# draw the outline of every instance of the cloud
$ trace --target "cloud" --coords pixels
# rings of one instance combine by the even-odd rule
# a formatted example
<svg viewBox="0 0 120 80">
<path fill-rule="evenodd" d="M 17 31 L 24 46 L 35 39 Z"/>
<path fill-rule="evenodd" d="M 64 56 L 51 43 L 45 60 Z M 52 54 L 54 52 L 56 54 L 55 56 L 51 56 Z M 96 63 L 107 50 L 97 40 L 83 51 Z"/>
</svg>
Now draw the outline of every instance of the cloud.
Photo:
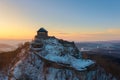
<svg viewBox="0 0 120 80">
<path fill-rule="evenodd" d="M 100 31 L 96 30 L 98 31 L 89 32 L 85 31 L 87 32 L 73 32 L 75 33 L 71 32 L 70 33 L 68 32 L 56 32 L 56 35 L 55 36 L 62 39 L 73 41 L 97 41 L 112 40 L 120 40 L 120 29 L 118 28 L 119 29 L 115 28 L 113 29 L 109 29 L 102 31 Z"/>
<path fill-rule="evenodd" d="M 71 33 L 69 33 L 60 33 L 58 34 L 67 35 Z"/>
</svg>

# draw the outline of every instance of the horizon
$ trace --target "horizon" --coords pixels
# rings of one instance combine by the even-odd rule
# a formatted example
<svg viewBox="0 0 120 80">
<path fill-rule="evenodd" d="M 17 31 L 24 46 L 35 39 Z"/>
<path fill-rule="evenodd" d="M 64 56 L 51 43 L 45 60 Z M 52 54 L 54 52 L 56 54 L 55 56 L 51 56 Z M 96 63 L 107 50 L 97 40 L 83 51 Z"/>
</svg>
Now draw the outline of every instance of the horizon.
<svg viewBox="0 0 120 80">
<path fill-rule="evenodd" d="M 0 39 L 0 44 L 16 44 L 16 45 L 20 43 L 30 42 L 35 39 Z M 89 41 L 91 40 L 85 41 L 73 41 L 67 40 L 68 41 L 78 43 L 90 43 L 103 42 L 114 42 L 112 43 L 116 42 L 120 42 L 120 40 L 93 40 Z M 59 38 L 57 39 L 61 39 L 63 38 Z M 66 39 L 62 39 L 65 40 L 66 41 Z M 56 38 L 57 38 L 57 37 L 56 36 Z"/>
<path fill-rule="evenodd" d="M 107 41 L 120 40 L 120 15 L 120 10 L 119 12 L 120 4 L 119 6 L 120 1 L 106 0 L 97 1 L 99 0 L 90 1 L 88 0 L 84 1 L 80 0 L 81 1 L 73 0 L 62 0 L 58 1 L 54 0 L 48 1 L 50 0 L 41 0 L 37 1 L 29 0 L 30 1 L 24 0 L 18 0 L 20 1 L 12 0 L 0 0 L 0 40 L 32 40 L 36 34 L 36 32 L 39 28 L 44 27 L 49 32 L 49 36 L 54 36 L 58 38 L 70 41 L 81 42 L 101 41 Z"/>
</svg>

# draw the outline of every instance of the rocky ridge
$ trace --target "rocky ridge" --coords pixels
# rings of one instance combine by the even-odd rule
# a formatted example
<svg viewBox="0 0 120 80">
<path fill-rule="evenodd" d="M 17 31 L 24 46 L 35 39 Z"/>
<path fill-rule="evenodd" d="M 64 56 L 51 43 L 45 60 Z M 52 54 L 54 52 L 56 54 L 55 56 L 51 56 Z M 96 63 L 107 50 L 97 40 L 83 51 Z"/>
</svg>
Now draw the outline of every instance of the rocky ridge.
<svg viewBox="0 0 120 80">
<path fill-rule="evenodd" d="M 117 80 L 112 75 L 108 74 L 101 68 L 97 66 L 93 65 L 95 64 L 96 63 L 91 60 L 86 60 L 82 58 L 81 54 L 75 45 L 74 42 L 70 42 L 58 39 L 54 37 L 47 37 L 49 38 L 34 39 L 36 40 L 32 41 L 28 55 L 24 59 L 19 61 L 14 67 L 12 71 L 12 75 L 15 76 L 10 79 L 13 80 L 49 80 Z M 93 68 L 90 68 L 92 64 L 93 66 L 91 67 Z"/>
</svg>

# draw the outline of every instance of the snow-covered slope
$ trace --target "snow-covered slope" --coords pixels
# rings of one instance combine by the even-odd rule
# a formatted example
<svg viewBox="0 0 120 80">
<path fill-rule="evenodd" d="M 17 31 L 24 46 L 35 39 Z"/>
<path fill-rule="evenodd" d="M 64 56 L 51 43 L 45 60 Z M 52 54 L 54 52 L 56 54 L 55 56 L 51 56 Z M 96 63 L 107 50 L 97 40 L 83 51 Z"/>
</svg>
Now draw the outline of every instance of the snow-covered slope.
<svg viewBox="0 0 120 80">
<path fill-rule="evenodd" d="M 45 39 L 35 39 L 31 44 L 30 48 L 29 53 L 25 53 L 29 55 L 27 55 L 17 63 L 16 64 L 11 70 L 11 80 L 47 80 L 116 80 L 115 78 L 110 75 L 106 74 L 104 70 L 103 69 L 96 66 L 95 68 L 95 62 L 91 60 L 86 60 L 81 57 L 81 54 L 73 42 L 69 42 L 57 39 L 58 38 L 50 37 L 49 37 Z"/>
</svg>

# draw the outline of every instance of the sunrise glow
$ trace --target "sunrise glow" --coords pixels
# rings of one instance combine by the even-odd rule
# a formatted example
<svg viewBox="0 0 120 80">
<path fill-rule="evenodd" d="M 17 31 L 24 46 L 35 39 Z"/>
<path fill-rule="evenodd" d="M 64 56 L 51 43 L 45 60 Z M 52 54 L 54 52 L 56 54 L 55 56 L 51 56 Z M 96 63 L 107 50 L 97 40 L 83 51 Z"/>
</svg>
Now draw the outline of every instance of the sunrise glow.
<svg viewBox="0 0 120 80">
<path fill-rule="evenodd" d="M 119 9 L 120 7 L 117 1 L 115 2 L 107 0 L 105 2 L 104 0 L 96 2 L 96 0 L 94 3 L 89 1 L 89 0 L 87 2 L 83 1 L 82 0 L 77 2 L 77 0 L 73 2 L 74 1 L 69 0 L 59 1 L 55 0 L 51 1 L 47 0 L 43 1 L 44 0 L 37 1 L 29 0 L 21 0 L 17 1 L 13 0 L 0 0 L 0 39 L 31 39 L 29 40 L 33 39 L 36 32 L 40 27 L 44 27 L 45 28 L 49 31 L 49 35 L 51 36 L 55 36 L 59 38 L 62 38 L 66 40 L 75 41 L 88 41 L 115 40 L 119 40 L 120 38 L 120 15 L 120 11 L 118 11 L 118 7 Z M 107 2 L 108 1 L 109 1 L 109 3 Z"/>
</svg>

